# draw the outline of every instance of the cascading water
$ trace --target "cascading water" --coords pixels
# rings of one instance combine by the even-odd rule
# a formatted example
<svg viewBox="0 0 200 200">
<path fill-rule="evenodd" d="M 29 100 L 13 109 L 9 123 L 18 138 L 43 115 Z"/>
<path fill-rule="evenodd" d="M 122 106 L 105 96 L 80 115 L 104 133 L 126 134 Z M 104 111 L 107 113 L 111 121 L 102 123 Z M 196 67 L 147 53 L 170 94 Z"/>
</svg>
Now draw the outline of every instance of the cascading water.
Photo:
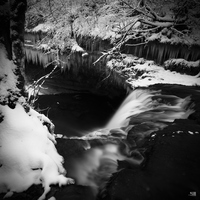
<svg viewBox="0 0 200 200">
<path fill-rule="evenodd" d="M 130 94 L 124 101 L 107 125 L 106 128 L 111 129 L 116 128 L 127 127 L 131 118 L 138 118 L 138 115 L 142 114 L 142 118 L 143 122 L 148 120 L 149 121 L 171 122 L 175 119 L 179 119 L 186 118 L 194 111 L 190 109 L 187 110 L 188 103 L 190 102 L 190 97 L 183 98 L 183 99 L 173 95 L 161 95 L 161 91 L 157 91 L 145 89 L 137 89 Z"/>
<path fill-rule="evenodd" d="M 147 89 L 136 89 L 126 98 L 109 122 L 103 129 L 90 133 L 82 137 L 75 137 L 65 138 L 68 139 L 83 140 L 87 142 L 87 147 L 84 156 L 75 160 L 73 163 L 73 168 L 70 173 L 70 176 L 74 178 L 78 184 L 91 186 L 96 194 L 100 188 L 104 187 L 110 176 L 119 169 L 118 161 L 123 160 L 136 167 L 140 166 L 144 159 L 140 146 L 142 141 L 151 136 L 151 133 L 162 129 L 172 122 L 176 119 L 186 119 L 192 113 L 193 113 L 191 101 L 189 96 L 185 98 L 181 98 L 174 95 L 163 95 L 159 89 L 159 91 Z"/>
<path fill-rule="evenodd" d="M 151 98 L 154 95 L 158 94 L 157 92 L 153 91 L 153 92 L 141 90 L 136 90 L 133 92 L 126 98 L 117 111 L 106 126 L 106 128 L 110 129 L 117 128 L 125 127 L 128 125 L 129 117 L 133 115 L 135 115 L 150 109 L 153 105 L 153 102 Z"/>
</svg>

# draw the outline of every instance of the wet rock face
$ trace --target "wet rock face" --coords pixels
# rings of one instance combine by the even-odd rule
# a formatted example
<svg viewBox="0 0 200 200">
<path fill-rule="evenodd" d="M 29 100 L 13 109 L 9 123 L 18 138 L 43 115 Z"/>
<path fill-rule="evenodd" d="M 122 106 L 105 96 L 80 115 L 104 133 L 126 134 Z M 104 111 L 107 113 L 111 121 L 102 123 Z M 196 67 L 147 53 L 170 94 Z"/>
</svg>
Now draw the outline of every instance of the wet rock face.
<svg viewBox="0 0 200 200">
<path fill-rule="evenodd" d="M 151 139 L 142 146 L 147 148 L 145 155 L 146 159 L 141 168 L 135 169 L 129 165 L 124 164 L 122 170 L 115 174 L 114 174 L 107 186 L 106 192 L 104 194 L 100 199 L 139 199 L 144 200 L 148 199 L 152 200 L 159 199 L 177 199 L 179 198 L 184 199 L 189 199 L 190 192 L 195 191 L 197 196 L 200 196 L 198 186 L 200 182 L 198 178 L 200 175 L 199 169 L 200 161 L 200 146 L 199 148 L 200 137 L 199 132 L 200 126 L 189 120 L 177 120 L 174 124 L 157 133 L 155 137 L 149 138 Z"/>
<path fill-rule="evenodd" d="M 131 144 L 134 140 L 135 142 L 137 147 L 139 147 L 143 145 L 147 139 L 146 136 L 151 135 L 149 134 L 153 132 L 158 128 L 151 126 L 150 126 L 147 124 L 140 124 L 135 126 L 128 132 L 127 139 Z"/>
</svg>

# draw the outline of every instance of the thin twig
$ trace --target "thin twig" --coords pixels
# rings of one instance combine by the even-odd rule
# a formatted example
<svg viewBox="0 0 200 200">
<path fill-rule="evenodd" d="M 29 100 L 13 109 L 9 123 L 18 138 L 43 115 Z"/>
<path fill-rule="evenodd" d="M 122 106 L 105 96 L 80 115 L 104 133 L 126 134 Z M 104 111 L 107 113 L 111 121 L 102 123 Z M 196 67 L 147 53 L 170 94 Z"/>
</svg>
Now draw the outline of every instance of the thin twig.
<svg viewBox="0 0 200 200">
<path fill-rule="evenodd" d="M 160 28 L 159 26 L 155 26 L 157 27 L 141 30 L 143 29 L 139 30 L 136 30 L 134 31 L 138 33 L 143 32 L 150 32 Z"/>
<path fill-rule="evenodd" d="M 54 16 L 52 10 L 51 4 L 51 0 L 48 0 L 50 11 L 53 17 L 56 22 L 57 24 L 58 22 L 57 20 Z"/>
<path fill-rule="evenodd" d="M 172 30 L 180 34 L 180 35 L 184 35 L 185 34 L 181 32 L 176 29 L 177 28 L 171 27 Z"/>
<path fill-rule="evenodd" d="M 33 106 L 36 101 L 38 100 L 38 96 L 39 92 L 42 87 L 42 86 L 46 80 L 55 70 L 58 66 L 57 64 L 52 71 L 48 74 L 43 76 L 39 79 L 33 83 L 33 84 L 28 87 L 28 91 L 30 88 L 33 88 L 33 91 L 28 98 L 28 101 L 30 101 L 29 104 Z M 42 82 L 39 84 L 39 83 L 41 80 Z M 33 99 L 30 98 L 33 97 Z"/>
<path fill-rule="evenodd" d="M 106 79 L 110 77 L 111 73 L 111 70 L 109 74 L 109 75 L 102 80 L 101 82 L 105 81 Z"/>
<path fill-rule="evenodd" d="M 136 19 L 126 32 L 123 36 L 121 40 L 120 40 L 116 46 L 120 48 L 122 46 L 123 42 L 124 41 L 126 36 L 127 36 L 129 31 L 136 23 L 137 21 L 138 23 L 139 19 Z"/>
<path fill-rule="evenodd" d="M 120 1 L 125 4 L 130 8 L 132 9 L 136 9 L 133 7 L 125 1 L 123 0 Z"/>
<path fill-rule="evenodd" d="M 146 38 L 144 36 L 141 36 L 137 37 L 132 37 L 129 39 L 133 40 L 137 40 L 142 38 Z"/>
<path fill-rule="evenodd" d="M 125 44 L 125 46 L 137 46 L 147 44 L 149 42 L 143 42 L 145 43 L 132 44 Z"/>
<path fill-rule="evenodd" d="M 109 52 L 106 53 L 102 52 L 103 56 L 102 54 L 93 64 L 94 65 L 98 62 L 105 56 L 109 54 Z"/>
<path fill-rule="evenodd" d="M 107 77 L 106 77 L 100 82 L 99 83 L 97 87 L 99 87 L 101 83 L 110 77 L 112 71 L 112 69 Z"/>
</svg>

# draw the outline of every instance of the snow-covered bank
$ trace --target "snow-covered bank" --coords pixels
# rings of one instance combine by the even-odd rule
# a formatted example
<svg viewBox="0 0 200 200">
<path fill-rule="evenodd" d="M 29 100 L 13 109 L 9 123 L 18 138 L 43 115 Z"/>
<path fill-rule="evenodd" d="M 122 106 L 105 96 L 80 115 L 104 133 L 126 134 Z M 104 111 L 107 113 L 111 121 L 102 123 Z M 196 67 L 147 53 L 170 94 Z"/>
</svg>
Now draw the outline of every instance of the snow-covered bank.
<svg viewBox="0 0 200 200">
<path fill-rule="evenodd" d="M 130 54 L 150 60 L 154 60 L 156 64 L 161 64 L 170 59 L 183 59 L 187 62 L 197 62 L 200 58 L 200 45 L 199 28 L 200 26 L 198 18 L 199 12 L 199 3 L 192 1 L 187 1 L 187 6 L 179 2 L 172 2 L 161 0 L 157 2 L 146 1 L 142 4 L 136 1 L 125 1 L 113 0 L 104 2 L 100 1 L 95 4 L 93 2 L 79 1 L 75 1 L 71 4 L 67 3 L 63 4 L 52 2 L 52 7 L 57 11 L 53 14 L 48 10 L 44 10 L 43 20 L 35 20 L 34 27 L 29 22 L 28 17 L 35 16 L 34 14 L 39 14 L 35 11 L 35 7 L 44 8 L 48 6 L 47 2 L 40 2 L 30 5 L 30 9 L 27 13 L 27 21 L 26 30 L 28 34 L 26 39 L 35 43 L 39 50 L 51 50 L 56 47 L 68 55 L 74 51 L 82 52 L 89 57 L 91 53 L 102 53 L 103 55 L 98 58 L 93 63 L 97 64 L 97 61 L 102 61 L 106 56 L 115 57 L 116 53 Z M 179 66 L 172 62 L 169 67 L 165 65 L 165 69 L 159 66 L 148 61 L 144 61 L 145 63 L 132 67 L 125 68 L 122 70 L 116 70 L 119 74 L 126 75 L 128 83 L 135 87 L 152 85 L 158 83 L 164 83 L 188 85 L 199 85 L 199 77 L 182 74 L 197 75 L 199 72 L 199 66 L 193 67 L 189 64 Z M 34 60 L 41 63 L 41 58 L 33 54 L 26 53 L 28 58 L 34 58 Z M 36 38 L 40 38 L 41 33 L 45 33 L 45 37 L 37 41 Z M 66 8 L 72 9 L 72 13 L 66 12 Z M 101 80 L 106 80 L 109 74 L 107 75 Z M 171 72 L 166 69 L 172 69 L 176 72 Z M 123 69 L 123 63 L 118 67 Z M 103 61 L 102 65 L 106 64 Z M 71 60 L 70 56 L 67 57 Z"/>
<path fill-rule="evenodd" d="M 200 71 L 200 60 L 192 61 L 188 61 L 184 59 L 171 59 L 167 60 L 164 64 L 165 69 L 169 69 L 169 70 L 178 72 L 182 73 L 186 73 L 190 75 L 197 75 Z"/>
<path fill-rule="evenodd" d="M 167 70 L 162 66 L 155 64 L 154 61 L 150 61 L 130 55 L 123 55 L 123 60 L 111 59 L 111 60 L 107 62 L 107 66 L 111 69 L 113 69 L 120 73 L 126 77 L 127 81 L 133 88 L 138 87 L 146 87 L 152 85 L 161 83 L 162 84 L 177 84 L 189 86 L 200 85 L 200 78 L 199 73 L 195 76 L 185 74 L 181 74 L 177 72 L 173 71 Z"/>
<path fill-rule="evenodd" d="M 0 178 L 0 193 L 5 193 L 5 197 L 9 197 L 15 192 L 21 192 L 27 190 L 32 184 L 43 184 L 44 192 L 39 199 L 44 199 L 46 195 L 50 190 L 50 185 L 57 184 L 60 186 L 73 183 L 72 179 L 65 177 L 66 172 L 62 165 L 63 163 L 63 158 L 57 152 L 55 146 L 56 142 L 53 133 L 53 128 L 54 126 L 50 120 L 45 116 L 37 112 L 33 109 L 26 105 L 24 97 L 19 97 L 17 85 L 18 82 L 17 77 L 14 73 L 17 68 L 14 63 L 6 58 L 5 50 L 1 45 L 0 52 L 0 70 L 1 74 L 0 85 L 0 90 L 1 94 L 0 99 Z M 12 100 L 12 109 L 9 105 Z"/>
<path fill-rule="evenodd" d="M 152 65 L 148 65 L 148 62 L 142 65 L 138 65 L 134 68 L 136 69 L 145 71 L 142 75 L 135 80 L 130 78 L 127 81 L 134 87 L 147 86 L 156 84 L 160 83 L 165 84 L 177 84 L 189 86 L 200 85 L 200 77 L 198 76 L 194 76 L 183 74 L 178 73 L 176 72 L 172 72 L 168 70 L 166 70 L 162 67 L 154 64 Z"/>
<path fill-rule="evenodd" d="M 10 196 L 14 192 L 21 192 L 29 188 L 33 184 L 42 184 L 44 188 L 44 192 L 40 199 L 44 199 L 46 194 L 49 192 L 51 184 L 55 184 L 64 185 L 72 181 L 65 177 L 65 170 L 62 166 L 63 158 L 58 154 L 54 145 L 56 141 L 53 135 L 50 134 L 46 126 L 42 124 L 46 121 L 50 121 L 44 116 L 31 109 L 27 114 L 21 105 L 17 104 L 15 109 L 12 109 L 7 106 L 0 106 L 1 112 L 4 117 L 0 125 L 1 133 L 0 137 L 1 147 L 0 156 L 1 160 L 0 177 L 1 177 L 0 184 L 0 192 L 7 193 L 6 197 Z"/>
</svg>

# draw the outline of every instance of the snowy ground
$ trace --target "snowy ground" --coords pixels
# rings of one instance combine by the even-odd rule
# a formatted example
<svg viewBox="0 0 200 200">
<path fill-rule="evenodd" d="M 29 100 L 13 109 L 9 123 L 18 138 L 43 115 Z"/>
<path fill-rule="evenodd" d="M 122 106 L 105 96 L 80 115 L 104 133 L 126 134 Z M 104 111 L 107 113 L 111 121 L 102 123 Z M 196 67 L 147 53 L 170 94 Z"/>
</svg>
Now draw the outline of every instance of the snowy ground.
<svg viewBox="0 0 200 200">
<path fill-rule="evenodd" d="M 155 64 L 155 63 L 156 62 L 147 60 L 130 55 L 126 54 L 124 59 L 122 60 L 113 59 L 109 61 L 108 62 L 107 64 L 108 68 L 113 69 L 121 74 L 126 77 L 127 81 L 133 88 L 140 87 L 148 87 L 148 86 L 161 83 L 162 84 L 174 84 L 190 86 L 200 85 L 200 76 L 199 72 L 198 74 L 194 76 L 185 74 L 180 74 L 179 72 L 167 70 L 163 66 Z M 181 63 L 184 61 L 188 64 L 187 66 L 188 68 L 192 66 L 197 67 L 199 67 L 199 61 L 197 62 L 190 62 L 186 61 L 183 59 L 174 59 L 176 62 L 176 64 Z"/>
<path fill-rule="evenodd" d="M 144 63 L 146 64 L 140 64 L 136 66 L 135 67 L 136 70 L 141 71 L 139 70 L 144 70 L 145 72 L 137 80 L 133 80 L 130 78 L 126 81 L 129 83 L 134 87 L 142 86 L 147 86 L 160 83 L 165 84 L 178 84 L 182 85 L 191 86 L 200 85 L 200 77 L 198 76 L 194 76 L 183 74 L 181 74 L 177 72 L 173 72 L 169 70 L 166 70 L 162 67 L 154 64 L 150 65 L 152 64 L 149 65 L 149 62 Z M 131 72 L 130 75 L 131 77 Z"/>
</svg>

